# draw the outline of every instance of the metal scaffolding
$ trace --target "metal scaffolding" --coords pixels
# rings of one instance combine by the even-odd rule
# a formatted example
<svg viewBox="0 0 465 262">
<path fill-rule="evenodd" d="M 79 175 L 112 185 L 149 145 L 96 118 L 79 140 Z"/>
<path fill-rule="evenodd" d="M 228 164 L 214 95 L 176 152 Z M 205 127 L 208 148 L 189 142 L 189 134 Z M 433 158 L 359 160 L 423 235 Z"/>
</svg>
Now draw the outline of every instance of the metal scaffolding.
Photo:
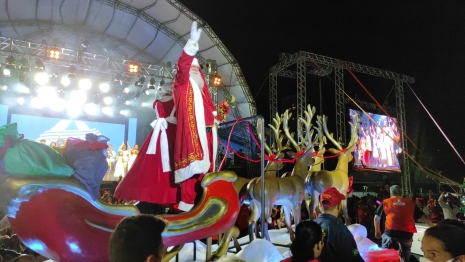
<svg viewBox="0 0 465 262">
<path fill-rule="evenodd" d="M 403 193 L 407 195 L 411 193 L 409 166 L 408 158 L 406 157 L 407 143 L 405 134 L 406 126 L 404 96 L 403 87 L 403 83 L 413 84 L 416 80 L 412 77 L 389 71 L 358 64 L 337 59 L 308 52 L 300 51 L 294 54 L 280 54 L 280 62 L 270 68 L 270 81 L 269 85 L 270 103 L 270 121 L 278 111 L 277 106 L 278 89 L 277 86 L 277 77 L 280 76 L 297 79 L 297 118 L 302 117 L 305 109 L 306 101 L 306 77 L 307 73 L 318 75 L 327 74 L 332 68 L 334 71 L 334 77 L 336 101 L 336 137 L 345 144 L 346 140 L 345 106 L 344 79 L 344 69 L 360 73 L 393 80 L 395 81 L 396 99 L 396 108 L 399 126 L 403 132 L 401 132 L 402 147 L 404 150 L 402 155 L 402 159 L 404 164 L 402 176 Z M 295 72 L 287 68 L 295 64 L 297 68 Z M 316 70 L 306 70 L 307 66 Z M 326 74 L 320 72 L 326 71 Z"/>
</svg>

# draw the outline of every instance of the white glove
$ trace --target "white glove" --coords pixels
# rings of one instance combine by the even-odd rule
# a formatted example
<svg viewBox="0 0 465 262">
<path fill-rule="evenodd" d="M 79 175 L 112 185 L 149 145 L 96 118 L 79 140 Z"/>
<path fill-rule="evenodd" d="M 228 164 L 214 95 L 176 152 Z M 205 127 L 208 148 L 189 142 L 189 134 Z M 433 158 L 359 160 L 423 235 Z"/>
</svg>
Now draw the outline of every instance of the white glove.
<svg viewBox="0 0 465 262">
<path fill-rule="evenodd" d="M 203 29 L 197 29 L 197 23 L 195 20 L 192 24 L 191 28 L 190 39 L 192 42 L 197 43 L 199 41 L 202 30 Z"/>
</svg>

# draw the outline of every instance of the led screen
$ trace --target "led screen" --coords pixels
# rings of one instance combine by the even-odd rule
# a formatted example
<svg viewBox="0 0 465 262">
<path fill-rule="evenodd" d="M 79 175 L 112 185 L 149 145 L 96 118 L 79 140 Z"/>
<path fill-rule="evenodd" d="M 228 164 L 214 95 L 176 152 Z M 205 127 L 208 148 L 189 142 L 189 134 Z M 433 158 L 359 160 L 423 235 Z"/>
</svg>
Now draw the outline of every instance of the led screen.
<svg viewBox="0 0 465 262">
<path fill-rule="evenodd" d="M 59 134 L 61 140 L 64 138 L 73 137 L 83 139 L 85 139 L 85 133 L 93 133 L 97 135 L 104 135 L 110 139 L 109 143 L 118 148 L 125 139 L 125 125 L 121 124 L 97 122 L 55 118 L 34 116 L 27 115 L 11 114 L 11 123 L 17 123 L 19 133 L 24 135 L 25 139 L 33 140 L 38 142 L 42 139 L 46 140 L 46 144 L 48 145 L 52 142 L 57 140 Z M 128 132 L 128 141 L 130 142 L 130 146 L 133 146 L 135 141 L 135 132 L 133 132 Z"/>
<path fill-rule="evenodd" d="M 388 116 L 371 113 L 364 113 L 360 111 L 351 109 L 349 113 L 352 123 L 356 112 L 359 116 L 359 121 L 358 142 L 354 154 L 354 169 L 363 171 L 386 172 L 399 172 L 401 171 L 397 155 L 401 153 L 402 151 L 398 144 L 400 140 L 400 132 L 399 132 L 396 119 Z"/>
</svg>

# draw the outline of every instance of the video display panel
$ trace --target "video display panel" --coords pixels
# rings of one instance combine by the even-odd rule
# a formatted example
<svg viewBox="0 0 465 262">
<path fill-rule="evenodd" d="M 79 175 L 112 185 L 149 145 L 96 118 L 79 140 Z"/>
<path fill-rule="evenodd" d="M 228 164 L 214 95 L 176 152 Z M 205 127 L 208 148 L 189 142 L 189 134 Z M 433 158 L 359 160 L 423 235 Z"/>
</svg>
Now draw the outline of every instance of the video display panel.
<svg viewBox="0 0 465 262">
<path fill-rule="evenodd" d="M 41 139 L 45 139 L 47 146 L 52 142 L 56 142 L 59 135 L 61 140 L 70 137 L 85 139 L 85 133 L 93 133 L 97 135 L 104 135 L 110 139 L 109 143 L 118 148 L 125 139 L 125 124 L 120 124 L 86 121 L 34 116 L 27 115 L 11 114 L 11 123 L 17 123 L 19 133 L 24 134 L 24 138 L 39 142 Z M 128 139 L 132 147 L 135 140 L 135 132 L 130 132 Z"/>
<path fill-rule="evenodd" d="M 359 121 L 358 142 L 354 154 L 354 169 L 362 171 L 383 172 L 401 172 L 397 155 L 403 151 L 398 144 L 400 140 L 400 131 L 397 127 L 397 122 L 396 118 L 389 117 L 385 115 L 381 115 L 367 112 L 367 115 L 360 111 L 350 109 L 349 112 L 352 123 L 356 112 L 359 116 Z"/>
</svg>

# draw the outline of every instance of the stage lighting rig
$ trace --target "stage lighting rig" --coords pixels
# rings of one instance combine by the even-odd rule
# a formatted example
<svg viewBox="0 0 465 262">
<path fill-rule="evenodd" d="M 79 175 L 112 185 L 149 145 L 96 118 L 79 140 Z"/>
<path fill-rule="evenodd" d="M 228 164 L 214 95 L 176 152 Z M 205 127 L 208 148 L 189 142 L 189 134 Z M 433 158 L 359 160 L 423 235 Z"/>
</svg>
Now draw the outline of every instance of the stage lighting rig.
<svg viewBox="0 0 465 262">
<path fill-rule="evenodd" d="M 216 87 L 220 87 L 222 83 L 222 77 L 218 75 L 214 75 L 216 76 L 213 76 L 212 81 L 213 85 Z"/>
<path fill-rule="evenodd" d="M 152 76 L 149 81 L 148 88 L 149 89 L 155 89 L 156 83 L 155 78 Z"/>
<path fill-rule="evenodd" d="M 158 89 L 159 90 L 161 90 L 162 86 L 166 83 L 165 82 L 163 78 L 162 79 L 159 84 Z"/>
<path fill-rule="evenodd" d="M 73 65 L 71 65 L 68 70 L 68 77 L 69 79 L 74 78 L 76 78 L 76 67 Z"/>
<path fill-rule="evenodd" d="M 61 52 L 60 49 L 56 48 L 50 48 L 48 54 L 49 58 L 55 59 L 59 59 L 60 57 Z"/>
<path fill-rule="evenodd" d="M 131 62 L 127 64 L 127 69 L 130 74 L 138 74 L 139 72 L 139 65 L 137 63 Z"/>
<path fill-rule="evenodd" d="M 135 86 L 140 87 L 138 88 L 142 88 L 144 84 L 146 79 L 145 76 L 141 75 L 139 75 L 139 77 L 137 81 L 135 82 Z"/>
<path fill-rule="evenodd" d="M 36 71 L 41 72 L 45 71 L 45 66 L 43 60 L 39 58 L 36 58 L 35 65 L 36 65 L 35 68 Z"/>
</svg>

